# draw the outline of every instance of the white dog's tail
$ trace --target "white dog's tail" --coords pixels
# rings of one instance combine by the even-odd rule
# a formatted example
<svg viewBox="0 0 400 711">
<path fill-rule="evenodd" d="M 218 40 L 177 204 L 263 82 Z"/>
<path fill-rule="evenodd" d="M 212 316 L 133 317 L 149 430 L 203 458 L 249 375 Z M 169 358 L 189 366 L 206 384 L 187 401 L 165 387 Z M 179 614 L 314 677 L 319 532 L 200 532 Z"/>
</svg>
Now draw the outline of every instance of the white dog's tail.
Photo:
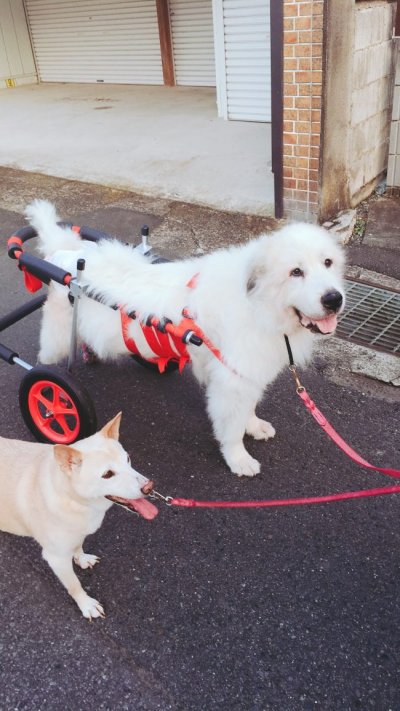
<svg viewBox="0 0 400 711">
<path fill-rule="evenodd" d="M 39 240 L 39 251 L 46 256 L 58 250 L 79 250 L 82 245 L 80 237 L 68 227 L 64 228 L 57 225 L 57 223 L 60 219 L 53 204 L 46 200 L 35 199 L 25 210 L 25 214 L 30 224 L 34 227 L 38 234 Z"/>
</svg>

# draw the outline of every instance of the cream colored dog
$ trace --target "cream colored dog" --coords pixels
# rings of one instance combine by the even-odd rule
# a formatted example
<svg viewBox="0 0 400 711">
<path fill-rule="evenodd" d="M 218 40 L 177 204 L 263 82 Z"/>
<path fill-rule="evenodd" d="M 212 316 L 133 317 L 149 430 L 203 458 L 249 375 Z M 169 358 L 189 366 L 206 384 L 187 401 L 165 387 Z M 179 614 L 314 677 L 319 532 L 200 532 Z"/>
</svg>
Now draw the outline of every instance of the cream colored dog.
<svg viewBox="0 0 400 711">
<path fill-rule="evenodd" d="M 124 503 L 149 520 L 157 514 L 157 508 L 142 496 L 151 492 L 152 483 L 130 466 L 130 458 L 118 441 L 121 412 L 97 433 L 70 446 L 41 444 L 0 438 L 0 529 L 13 534 L 33 537 L 42 547 L 42 555 L 72 597 L 86 618 L 104 617 L 103 607 L 98 601 L 88 596 L 74 572 L 72 560 L 83 569 L 92 567 L 100 560 L 97 556 L 84 553 L 82 547 L 85 537 L 99 529 L 106 512 L 114 503 Z"/>
</svg>

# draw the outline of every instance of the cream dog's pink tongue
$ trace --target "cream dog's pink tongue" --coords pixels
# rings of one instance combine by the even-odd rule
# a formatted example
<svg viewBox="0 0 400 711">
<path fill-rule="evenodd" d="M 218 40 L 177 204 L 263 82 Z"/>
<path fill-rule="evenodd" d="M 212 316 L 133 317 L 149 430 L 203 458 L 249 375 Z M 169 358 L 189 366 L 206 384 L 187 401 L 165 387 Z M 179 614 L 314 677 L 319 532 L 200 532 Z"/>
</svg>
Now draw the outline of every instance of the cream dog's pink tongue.
<svg viewBox="0 0 400 711">
<path fill-rule="evenodd" d="M 148 520 L 155 518 L 158 513 L 158 509 L 147 498 L 131 499 L 126 499 L 119 497 L 110 495 L 105 497 L 107 498 L 115 503 L 123 505 L 127 507 L 136 512 Z"/>
<path fill-rule="evenodd" d="M 158 510 L 155 505 L 151 503 L 148 499 L 142 498 L 138 499 L 127 499 L 126 501 L 132 509 L 133 509 L 147 520 L 152 520 L 158 514 Z"/>
</svg>

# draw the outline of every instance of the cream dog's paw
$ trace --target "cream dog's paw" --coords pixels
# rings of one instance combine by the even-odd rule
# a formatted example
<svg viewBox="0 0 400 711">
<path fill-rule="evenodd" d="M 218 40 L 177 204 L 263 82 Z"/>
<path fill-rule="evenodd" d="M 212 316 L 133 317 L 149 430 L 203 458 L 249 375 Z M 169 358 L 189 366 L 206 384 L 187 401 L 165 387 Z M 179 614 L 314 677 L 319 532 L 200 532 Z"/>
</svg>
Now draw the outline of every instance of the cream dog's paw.
<svg viewBox="0 0 400 711">
<path fill-rule="evenodd" d="M 251 436 L 257 440 L 267 440 L 275 436 L 276 432 L 273 426 L 268 422 L 260 418 L 255 415 L 253 415 L 250 419 L 246 428 L 246 433 Z"/>
<path fill-rule="evenodd" d="M 98 556 L 89 554 L 83 552 L 78 555 L 74 556 L 73 560 L 80 568 L 84 569 L 93 568 L 95 564 L 99 562 L 100 558 Z"/>
<path fill-rule="evenodd" d="M 84 617 L 90 621 L 95 618 L 100 617 L 104 619 L 105 617 L 105 613 L 103 607 L 96 599 L 89 597 L 85 592 L 80 599 L 76 601 Z"/>
</svg>

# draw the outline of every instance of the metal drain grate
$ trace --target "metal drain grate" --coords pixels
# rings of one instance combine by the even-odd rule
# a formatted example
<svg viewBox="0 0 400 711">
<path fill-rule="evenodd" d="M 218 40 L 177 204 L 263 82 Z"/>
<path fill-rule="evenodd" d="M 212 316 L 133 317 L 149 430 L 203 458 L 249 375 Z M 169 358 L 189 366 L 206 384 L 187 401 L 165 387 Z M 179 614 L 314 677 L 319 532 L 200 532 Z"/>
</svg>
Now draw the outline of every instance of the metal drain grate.
<svg viewBox="0 0 400 711">
<path fill-rule="evenodd" d="M 400 293 L 387 290 L 351 280 L 346 280 L 346 307 L 343 315 L 339 320 L 337 331 L 338 336 L 360 344 L 400 356 Z"/>
</svg>

